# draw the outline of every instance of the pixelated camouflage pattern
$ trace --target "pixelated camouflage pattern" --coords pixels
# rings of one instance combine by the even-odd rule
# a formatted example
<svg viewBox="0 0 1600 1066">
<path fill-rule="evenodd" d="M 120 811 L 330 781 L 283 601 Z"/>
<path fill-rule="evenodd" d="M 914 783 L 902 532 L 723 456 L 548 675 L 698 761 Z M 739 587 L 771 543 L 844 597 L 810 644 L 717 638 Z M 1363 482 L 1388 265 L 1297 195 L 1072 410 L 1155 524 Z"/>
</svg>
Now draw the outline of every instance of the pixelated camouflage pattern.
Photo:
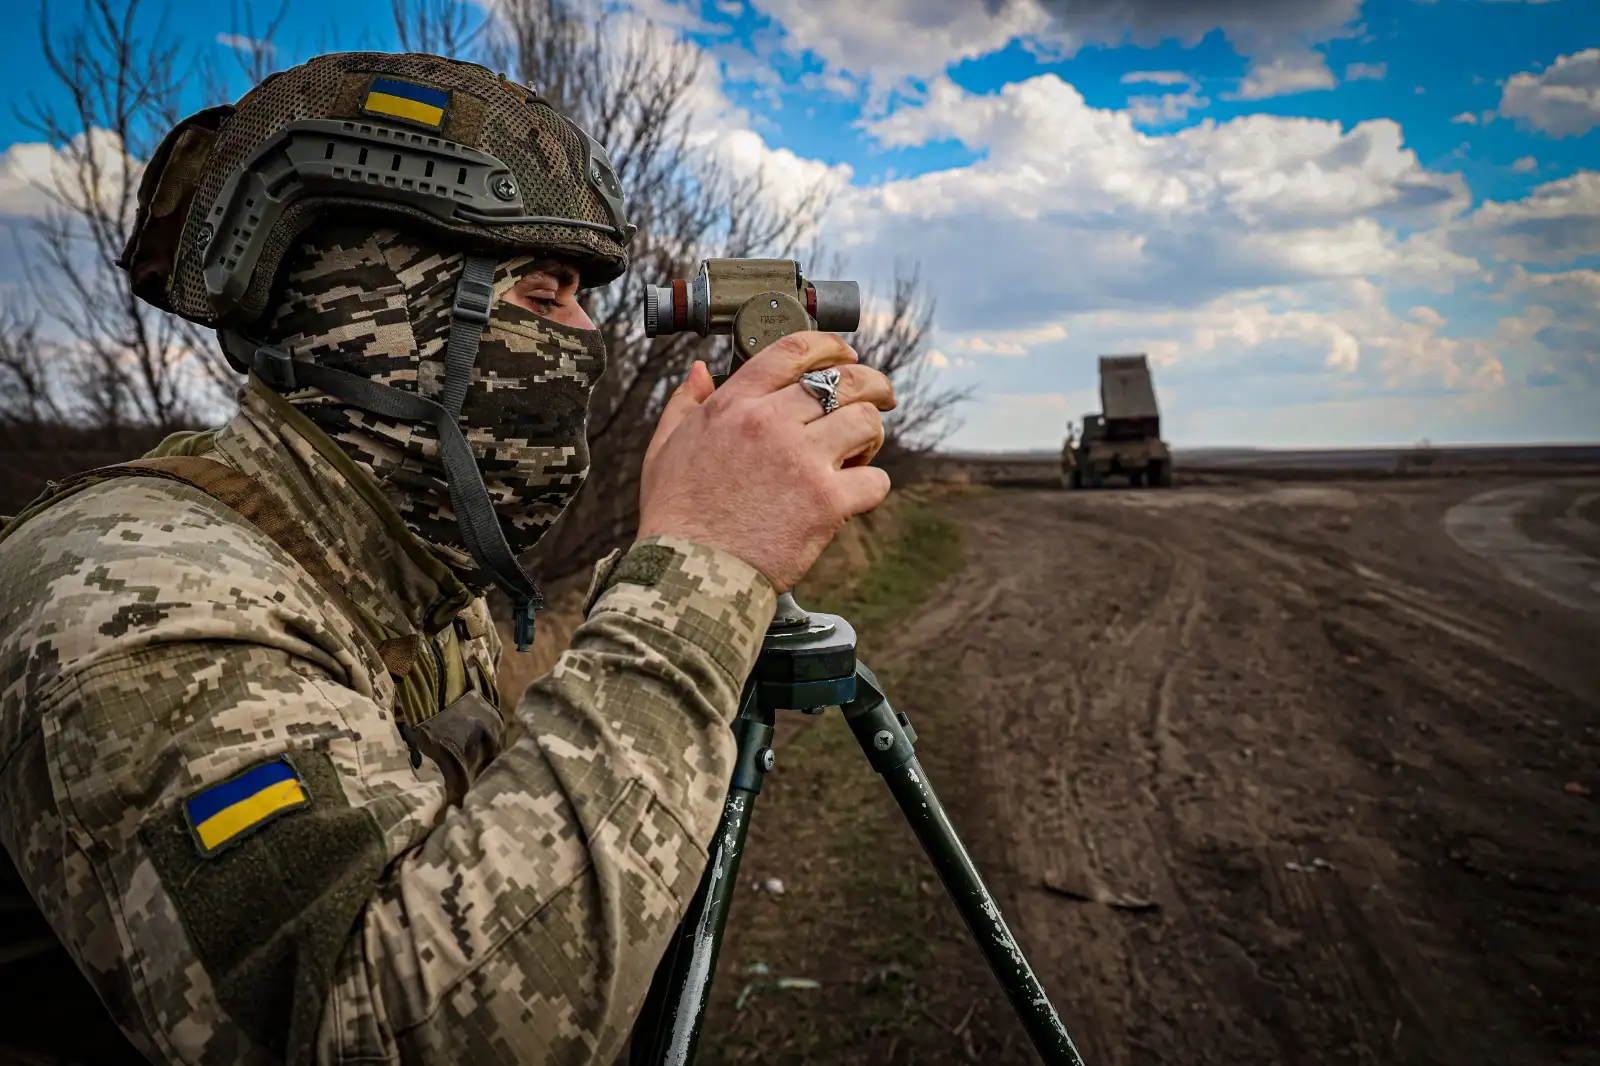
<svg viewBox="0 0 1600 1066">
<path fill-rule="evenodd" d="M 776 599 L 756 570 L 718 550 L 665 537 L 641 544 L 671 551 L 650 585 L 621 581 L 602 592 L 551 673 L 530 685 L 515 705 L 516 738 L 451 806 L 439 770 L 427 761 L 415 770 L 396 729 L 397 686 L 384 669 L 371 629 L 466 641 L 468 659 L 492 675 L 499 648 L 482 606 L 404 527 L 376 484 L 283 399 L 254 384 L 208 455 L 260 480 L 313 532 L 364 618 L 349 620 L 287 553 L 228 508 L 182 483 L 130 477 L 91 486 L 33 517 L 0 546 L 0 767 L 0 839 L 40 910 L 130 1041 L 155 1062 L 251 1064 L 279 1061 L 227 1012 L 140 834 L 192 793 L 280 753 L 317 752 L 329 759 L 347 802 L 371 817 L 385 853 L 382 879 L 338 949 L 312 1045 L 287 1049 L 288 1062 L 610 1063 L 623 1043 L 661 954 L 701 875 L 735 753 L 729 725 Z M 226 900 L 244 921 L 251 900 Z"/>
<path fill-rule="evenodd" d="M 451 306 L 463 262 L 462 252 L 436 247 L 420 236 L 364 227 L 340 227 L 318 232 L 286 259 L 273 314 L 264 322 L 262 339 L 315 362 L 437 401 L 442 398 Z M 589 465 L 586 424 L 589 396 L 606 365 L 600 331 L 567 327 L 499 298 L 480 344 L 460 421 L 511 550 L 518 555 L 534 545 L 582 485 Z M 491 584 L 468 555 L 457 524 L 433 427 L 384 420 L 310 388 L 291 393 L 289 399 L 375 477 L 412 531 L 437 548 L 478 588 Z M 524 255 L 499 262 L 494 283 L 497 297 L 513 286 L 535 259 Z"/>
</svg>

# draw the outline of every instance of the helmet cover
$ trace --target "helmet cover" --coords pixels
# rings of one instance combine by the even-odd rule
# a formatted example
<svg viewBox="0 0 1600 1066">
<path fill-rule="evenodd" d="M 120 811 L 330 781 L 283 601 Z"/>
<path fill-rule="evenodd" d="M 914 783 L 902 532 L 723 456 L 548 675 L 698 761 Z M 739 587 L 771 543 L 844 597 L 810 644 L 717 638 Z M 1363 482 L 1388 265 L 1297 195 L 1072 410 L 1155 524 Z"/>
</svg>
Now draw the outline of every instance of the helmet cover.
<svg viewBox="0 0 1600 1066">
<path fill-rule="evenodd" d="M 242 326 L 264 313 L 280 262 L 307 229 L 324 216 L 369 215 L 375 224 L 432 233 L 451 246 L 497 256 L 555 255 L 578 266 L 583 287 L 604 285 L 624 273 L 633 227 L 627 223 L 620 184 L 602 146 L 539 95 L 476 64 L 423 54 L 334 53 L 272 75 L 231 106 L 200 112 L 175 128 L 154 154 L 141 185 L 135 230 L 119 263 L 131 272 L 136 293 L 152 304 L 206 326 Z"/>
</svg>

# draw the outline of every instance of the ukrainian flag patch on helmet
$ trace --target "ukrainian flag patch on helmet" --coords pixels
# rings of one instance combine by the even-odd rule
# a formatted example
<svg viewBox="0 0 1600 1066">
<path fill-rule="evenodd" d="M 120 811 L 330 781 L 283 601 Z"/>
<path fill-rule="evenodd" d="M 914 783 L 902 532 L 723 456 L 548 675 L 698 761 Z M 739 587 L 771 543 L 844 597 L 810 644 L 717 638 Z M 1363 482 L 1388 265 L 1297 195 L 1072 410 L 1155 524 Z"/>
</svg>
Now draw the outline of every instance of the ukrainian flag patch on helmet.
<svg viewBox="0 0 1600 1066">
<path fill-rule="evenodd" d="M 403 120 L 435 129 L 441 128 L 450 100 L 450 92 L 422 85 L 382 77 L 374 79 L 362 103 L 364 113 Z"/>
<path fill-rule="evenodd" d="M 309 805 L 310 799 L 302 780 L 287 758 L 280 757 L 248 769 L 227 780 L 202 790 L 184 801 L 185 818 L 202 856 L 211 856 L 233 842 L 282 815 Z"/>
</svg>

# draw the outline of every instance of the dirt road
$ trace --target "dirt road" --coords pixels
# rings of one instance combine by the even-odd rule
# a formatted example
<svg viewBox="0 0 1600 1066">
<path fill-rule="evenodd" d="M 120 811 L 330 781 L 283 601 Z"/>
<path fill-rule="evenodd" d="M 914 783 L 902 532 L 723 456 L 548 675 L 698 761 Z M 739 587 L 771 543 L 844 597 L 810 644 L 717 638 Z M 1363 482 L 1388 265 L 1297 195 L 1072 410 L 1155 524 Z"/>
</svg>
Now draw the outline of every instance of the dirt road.
<svg viewBox="0 0 1600 1066">
<path fill-rule="evenodd" d="M 1465 481 L 1199 487 L 1163 492 L 992 492 L 945 505 L 963 529 L 964 569 L 874 660 L 904 671 L 934 660 L 954 665 L 948 701 L 967 706 L 965 735 L 927 738 L 965 768 L 944 790 L 974 853 L 1091 1066 L 1137 1063 L 1600 1063 L 1600 810 L 1592 793 L 1600 783 L 1600 479 L 1523 486 Z M 996 994 L 973 987 L 981 1002 L 965 1059 L 999 1064 L 1036 1061 L 1008 1033 L 1017 1026 Z"/>
</svg>

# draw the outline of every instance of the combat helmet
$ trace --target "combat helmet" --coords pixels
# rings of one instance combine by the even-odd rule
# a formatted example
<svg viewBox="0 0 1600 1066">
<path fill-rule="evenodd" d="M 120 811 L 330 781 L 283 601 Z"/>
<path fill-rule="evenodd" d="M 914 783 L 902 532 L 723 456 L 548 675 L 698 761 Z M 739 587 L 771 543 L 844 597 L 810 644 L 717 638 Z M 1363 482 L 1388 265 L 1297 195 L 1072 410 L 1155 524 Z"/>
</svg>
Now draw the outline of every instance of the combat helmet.
<svg viewBox="0 0 1600 1066">
<path fill-rule="evenodd" d="M 208 108 L 184 120 L 162 140 L 141 178 L 135 227 L 117 264 L 129 273 L 135 295 L 157 307 L 216 330 L 230 364 L 281 393 L 311 387 L 384 419 L 433 424 L 464 544 L 478 563 L 514 599 L 518 650 L 532 644 L 532 617 L 542 597 L 509 548 L 458 420 L 493 300 L 494 269 L 500 260 L 519 253 L 555 255 L 578 263 L 583 287 L 607 284 L 627 270 L 627 247 L 633 235 L 619 180 L 602 146 L 539 94 L 479 65 L 430 55 L 370 53 L 327 54 L 270 76 L 234 104 Z M 354 212 L 375 216 L 377 222 L 428 231 L 466 252 L 451 313 L 441 402 L 303 359 L 251 339 L 251 325 L 266 311 L 279 264 L 305 231 L 323 217 Z"/>
</svg>

